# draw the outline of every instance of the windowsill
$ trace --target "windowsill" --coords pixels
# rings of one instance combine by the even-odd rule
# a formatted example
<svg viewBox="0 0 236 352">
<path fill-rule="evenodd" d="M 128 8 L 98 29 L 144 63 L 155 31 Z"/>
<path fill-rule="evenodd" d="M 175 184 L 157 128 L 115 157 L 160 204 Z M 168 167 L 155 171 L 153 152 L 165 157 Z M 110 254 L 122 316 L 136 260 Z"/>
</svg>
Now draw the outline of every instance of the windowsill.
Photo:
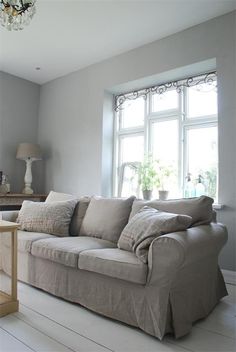
<svg viewBox="0 0 236 352">
<path fill-rule="evenodd" d="M 213 209 L 216 210 L 222 210 L 224 208 L 224 204 L 214 203 L 213 205 Z"/>
</svg>

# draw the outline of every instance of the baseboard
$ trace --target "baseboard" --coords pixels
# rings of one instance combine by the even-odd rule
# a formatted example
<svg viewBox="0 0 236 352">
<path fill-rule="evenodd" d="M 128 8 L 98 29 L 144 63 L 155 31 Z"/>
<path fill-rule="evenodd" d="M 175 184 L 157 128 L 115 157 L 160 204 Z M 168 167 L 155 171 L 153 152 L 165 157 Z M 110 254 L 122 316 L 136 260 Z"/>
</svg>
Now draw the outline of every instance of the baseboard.
<svg viewBox="0 0 236 352">
<path fill-rule="evenodd" d="M 224 277 L 224 279 L 227 284 L 231 284 L 236 285 L 236 271 L 222 270 L 222 273 Z"/>
</svg>

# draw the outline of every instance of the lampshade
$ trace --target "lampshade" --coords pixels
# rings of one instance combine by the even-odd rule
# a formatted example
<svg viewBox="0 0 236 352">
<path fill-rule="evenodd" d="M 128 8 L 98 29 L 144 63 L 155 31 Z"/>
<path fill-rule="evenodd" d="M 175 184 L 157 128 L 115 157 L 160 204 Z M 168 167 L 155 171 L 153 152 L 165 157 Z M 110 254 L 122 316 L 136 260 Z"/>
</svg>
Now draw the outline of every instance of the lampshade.
<svg viewBox="0 0 236 352">
<path fill-rule="evenodd" d="M 27 143 L 21 143 L 18 145 L 16 157 L 18 159 L 25 160 L 29 158 L 30 158 L 33 160 L 38 160 L 42 159 L 42 153 L 39 145 L 35 144 Z"/>
</svg>

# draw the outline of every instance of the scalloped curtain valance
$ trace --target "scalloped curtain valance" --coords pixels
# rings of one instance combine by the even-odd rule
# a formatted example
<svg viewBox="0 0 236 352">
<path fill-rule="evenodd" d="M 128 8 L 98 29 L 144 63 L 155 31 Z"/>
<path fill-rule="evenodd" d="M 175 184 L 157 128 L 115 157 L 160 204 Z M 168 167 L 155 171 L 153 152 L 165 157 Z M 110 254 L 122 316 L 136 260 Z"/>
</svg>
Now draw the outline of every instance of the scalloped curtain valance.
<svg viewBox="0 0 236 352">
<path fill-rule="evenodd" d="M 188 88 L 196 86 L 200 87 L 207 84 L 210 88 L 217 89 L 217 71 L 212 71 L 214 72 L 210 72 L 196 76 L 190 77 L 183 79 L 170 82 L 164 83 L 150 87 L 119 95 L 115 96 L 115 105 L 113 110 L 118 111 L 123 109 L 123 104 L 127 101 L 136 99 L 140 97 L 147 99 L 149 94 L 162 94 L 169 90 L 175 89 L 179 93 L 181 93 L 185 86 Z"/>
</svg>

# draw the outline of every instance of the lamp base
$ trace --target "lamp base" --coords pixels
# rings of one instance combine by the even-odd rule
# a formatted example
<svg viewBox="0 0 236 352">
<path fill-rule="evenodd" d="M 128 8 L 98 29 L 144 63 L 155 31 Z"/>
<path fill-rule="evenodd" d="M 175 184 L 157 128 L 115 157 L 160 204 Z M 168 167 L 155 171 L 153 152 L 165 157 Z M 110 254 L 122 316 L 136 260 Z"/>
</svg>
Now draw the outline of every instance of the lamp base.
<svg viewBox="0 0 236 352">
<path fill-rule="evenodd" d="M 22 192 L 24 194 L 33 194 L 34 193 L 33 190 L 29 187 L 25 187 Z"/>
<path fill-rule="evenodd" d="M 31 170 L 32 160 L 33 162 L 32 158 L 29 158 L 25 160 L 26 162 L 26 171 L 24 180 L 25 184 L 25 187 L 22 192 L 24 194 L 33 194 L 33 191 L 31 187 L 32 181 L 32 174 Z"/>
</svg>

